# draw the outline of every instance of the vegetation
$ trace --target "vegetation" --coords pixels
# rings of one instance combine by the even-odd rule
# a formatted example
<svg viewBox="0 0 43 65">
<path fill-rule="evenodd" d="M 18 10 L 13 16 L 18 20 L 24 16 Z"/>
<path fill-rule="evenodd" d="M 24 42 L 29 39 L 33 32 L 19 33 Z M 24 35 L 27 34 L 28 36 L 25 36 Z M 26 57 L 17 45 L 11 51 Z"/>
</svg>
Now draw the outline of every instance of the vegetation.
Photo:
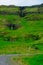
<svg viewBox="0 0 43 65">
<path fill-rule="evenodd" d="M 33 55 L 23 56 L 19 56 L 11 58 L 11 62 L 17 65 L 43 65 L 43 54 L 36 54 L 38 55 Z"/>
<path fill-rule="evenodd" d="M 20 11 L 19 7 L 9 6 L 10 7 L 6 6 L 0 6 L 0 11 L 2 12 L 6 12 L 9 14 L 4 14 L 0 13 L 0 54 L 24 54 L 31 53 L 29 54 L 39 53 L 43 53 L 43 13 L 41 12 L 42 13 L 38 13 L 38 7 L 28 7 L 24 8 L 23 12 L 26 14 L 26 15 L 22 17 L 19 15 L 19 11 Z M 41 7 L 42 9 L 43 11 L 43 7 Z M 14 13 L 16 12 L 17 14 Z M 13 12 L 14 14 L 12 14 Z"/>
</svg>

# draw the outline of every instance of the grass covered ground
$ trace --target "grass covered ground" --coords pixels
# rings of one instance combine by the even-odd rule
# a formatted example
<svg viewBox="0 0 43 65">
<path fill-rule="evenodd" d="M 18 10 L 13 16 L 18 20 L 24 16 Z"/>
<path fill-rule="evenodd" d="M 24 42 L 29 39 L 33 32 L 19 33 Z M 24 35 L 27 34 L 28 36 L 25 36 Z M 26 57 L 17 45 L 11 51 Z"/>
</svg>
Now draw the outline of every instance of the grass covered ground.
<svg viewBox="0 0 43 65">
<path fill-rule="evenodd" d="M 20 17 L 19 15 L 12 14 L 14 15 L 9 14 L 11 15 L 7 14 L 8 15 L 4 14 L 6 15 L 2 14 L 4 15 L 0 14 L 0 54 L 28 54 L 26 53 L 30 54 L 39 53 L 43 53 L 43 13 L 30 13 L 26 14 L 24 17 Z M 7 6 L 3 7 L 4 6 L 1 7 L 0 5 L 0 11 L 13 12 L 19 12 L 19 8 L 17 7 L 13 8 L 15 7 L 5 7 Z M 24 12 L 29 12 L 27 11 L 32 12 L 38 12 L 38 8 L 36 7 L 32 8 L 26 8 L 25 7 Z M 13 24 L 17 24 L 18 26 L 19 27 L 15 30 L 10 29 L 6 24 L 10 24 L 9 23 Z"/>
<path fill-rule="evenodd" d="M 29 14 L 24 17 L 21 17 L 18 15 L 19 16 L 15 15 L 0 15 L 0 54 L 15 54 L 19 53 L 22 54 L 27 53 L 25 54 L 30 53 L 37 53 L 35 52 L 39 53 L 43 53 L 43 14 Z M 21 26 L 17 29 L 15 30 L 13 30 L 9 29 L 6 25 L 7 23 L 11 23 L 16 24 Z M 29 20 L 29 18 L 30 18 L 30 19 Z"/>
<path fill-rule="evenodd" d="M 19 56 L 11 58 L 11 61 L 13 65 L 15 64 L 18 65 L 43 65 L 43 54 L 35 54 L 37 55 L 33 55 L 23 56 Z"/>
</svg>

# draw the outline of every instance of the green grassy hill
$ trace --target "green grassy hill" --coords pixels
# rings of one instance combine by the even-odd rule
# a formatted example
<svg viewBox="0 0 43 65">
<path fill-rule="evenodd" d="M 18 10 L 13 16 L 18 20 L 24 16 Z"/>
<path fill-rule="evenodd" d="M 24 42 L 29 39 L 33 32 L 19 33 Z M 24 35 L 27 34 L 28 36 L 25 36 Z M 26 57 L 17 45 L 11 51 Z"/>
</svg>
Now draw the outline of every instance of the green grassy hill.
<svg viewBox="0 0 43 65">
<path fill-rule="evenodd" d="M 29 53 L 27 54 L 31 53 L 29 54 L 39 53 L 43 53 L 43 13 L 38 13 L 38 8 L 36 7 L 26 7 L 24 10 L 24 12 L 36 12 L 37 10 L 37 13 L 29 13 L 24 16 L 25 17 L 20 17 L 19 13 L 18 15 L 16 14 L 4 14 L 6 15 L 0 14 L 0 54 L 25 54 Z M 4 6 L 0 6 L 0 11 L 13 12 L 19 12 L 19 7 L 12 7 Z M 10 24 L 10 23 L 18 26 L 15 27 L 19 26 L 18 27 L 16 30 L 15 30 L 8 28 L 10 27 L 5 24 Z M 43 11 L 43 6 L 42 9 Z"/>
</svg>

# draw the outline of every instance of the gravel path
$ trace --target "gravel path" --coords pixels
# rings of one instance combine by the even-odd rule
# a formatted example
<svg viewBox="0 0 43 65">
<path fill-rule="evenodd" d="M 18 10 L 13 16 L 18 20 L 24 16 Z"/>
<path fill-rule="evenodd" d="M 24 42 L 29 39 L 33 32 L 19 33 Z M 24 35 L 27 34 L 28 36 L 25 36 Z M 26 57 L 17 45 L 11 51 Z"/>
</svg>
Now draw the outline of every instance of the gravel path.
<svg viewBox="0 0 43 65">
<path fill-rule="evenodd" d="M 12 57 L 20 55 L 21 54 L 13 54 L 11 55 L 0 55 L 0 65 L 14 65 L 11 63 L 11 59 L 10 61 L 11 57 Z"/>
<path fill-rule="evenodd" d="M 0 65 L 9 65 L 7 61 L 8 61 L 8 57 L 6 56 L 0 56 Z"/>
</svg>

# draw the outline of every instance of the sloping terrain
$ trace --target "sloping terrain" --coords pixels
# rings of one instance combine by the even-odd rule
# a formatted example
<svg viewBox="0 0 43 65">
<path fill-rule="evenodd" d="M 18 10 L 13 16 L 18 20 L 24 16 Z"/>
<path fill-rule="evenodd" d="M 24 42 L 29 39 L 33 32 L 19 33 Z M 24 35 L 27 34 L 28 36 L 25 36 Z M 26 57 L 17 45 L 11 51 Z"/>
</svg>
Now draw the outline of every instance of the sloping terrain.
<svg viewBox="0 0 43 65">
<path fill-rule="evenodd" d="M 0 54 L 24 54 L 31 53 L 29 54 L 39 53 L 43 53 L 43 13 L 41 13 L 39 12 L 38 14 L 38 9 L 35 7 L 31 7 L 33 8 L 28 7 L 30 8 L 26 8 L 25 7 L 24 12 L 28 12 L 28 15 L 27 13 L 24 17 L 20 17 L 19 12 L 18 15 L 16 14 L 0 14 Z M 18 12 L 20 11 L 19 8 L 18 8 L 14 7 L 16 8 L 12 7 L 7 7 L 3 6 L 5 7 L 1 6 L 3 7 L 0 6 L 0 11 L 12 12 L 16 12 L 14 11 Z M 29 13 L 30 12 L 36 12 L 37 9 L 37 13 Z M 42 9 L 43 11 L 43 8 Z M 40 12 L 40 9 L 39 10 Z"/>
</svg>

